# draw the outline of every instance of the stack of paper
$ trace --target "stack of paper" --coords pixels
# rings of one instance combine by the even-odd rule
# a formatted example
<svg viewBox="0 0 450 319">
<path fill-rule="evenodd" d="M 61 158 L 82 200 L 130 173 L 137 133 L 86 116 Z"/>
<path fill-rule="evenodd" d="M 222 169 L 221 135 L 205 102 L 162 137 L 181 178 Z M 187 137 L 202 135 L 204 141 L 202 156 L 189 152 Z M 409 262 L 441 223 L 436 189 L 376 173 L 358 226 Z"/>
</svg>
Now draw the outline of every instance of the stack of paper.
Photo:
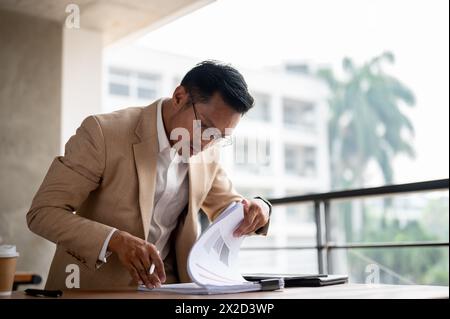
<svg viewBox="0 0 450 319">
<path fill-rule="evenodd" d="M 240 273 L 238 267 L 239 261 L 238 256 L 241 244 L 245 236 L 237 237 L 233 237 L 233 232 L 244 219 L 243 205 L 238 202 L 232 202 L 220 215 L 205 231 L 199 238 L 193 247 L 189 255 L 187 269 L 193 283 L 173 284 L 169 284 L 163 285 L 159 288 L 149 289 L 144 286 L 140 286 L 138 290 L 147 291 L 159 291 L 192 294 L 213 294 L 232 293 L 261 290 L 261 284 L 256 282 L 251 282 L 244 279 Z"/>
<path fill-rule="evenodd" d="M 256 283 L 245 283 L 241 285 L 222 286 L 212 285 L 200 285 L 193 282 L 191 283 L 169 284 L 162 285 L 160 288 L 149 289 L 144 286 L 139 287 L 139 290 L 144 291 L 168 292 L 172 293 L 187 294 L 197 294 L 201 295 L 218 294 L 236 293 L 252 291 L 257 291 L 261 290 L 261 285 Z"/>
</svg>

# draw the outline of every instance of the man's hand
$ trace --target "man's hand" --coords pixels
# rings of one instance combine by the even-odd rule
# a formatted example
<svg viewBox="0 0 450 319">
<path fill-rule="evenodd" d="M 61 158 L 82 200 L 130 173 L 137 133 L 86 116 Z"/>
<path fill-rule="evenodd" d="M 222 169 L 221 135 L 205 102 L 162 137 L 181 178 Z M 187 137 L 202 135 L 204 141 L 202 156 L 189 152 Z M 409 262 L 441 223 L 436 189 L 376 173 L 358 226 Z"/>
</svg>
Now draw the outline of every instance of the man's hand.
<svg viewBox="0 0 450 319">
<path fill-rule="evenodd" d="M 165 274 L 164 265 L 155 246 L 142 239 L 133 236 L 126 232 L 117 230 L 112 236 L 108 246 L 108 250 L 117 254 L 120 261 L 129 272 L 135 281 L 144 283 L 149 288 L 160 287 L 161 282 L 165 282 L 166 278 Z M 148 273 L 152 263 L 155 265 L 155 270 L 152 275 Z"/>
<path fill-rule="evenodd" d="M 262 227 L 268 222 L 269 218 L 269 214 L 268 207 L 264 206 L 266 205 L 260 201 L 256 200 L 249 200 L 245 199 L 241 201 L 244 206 L 244 219 L 234 232 L 234 236 L 238 237 L 244 235 L 250 234 Z"/>
</svg>

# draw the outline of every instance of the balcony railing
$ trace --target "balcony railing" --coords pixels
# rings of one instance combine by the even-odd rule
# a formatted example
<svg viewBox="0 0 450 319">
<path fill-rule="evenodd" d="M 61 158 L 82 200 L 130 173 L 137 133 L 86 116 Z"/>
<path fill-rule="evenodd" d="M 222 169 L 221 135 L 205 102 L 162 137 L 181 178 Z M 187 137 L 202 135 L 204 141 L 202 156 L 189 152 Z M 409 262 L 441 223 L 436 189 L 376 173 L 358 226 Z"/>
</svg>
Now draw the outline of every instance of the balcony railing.
<svg viewBox="0 0 450 319">
<path fill-rule="evenodd" d="M 242 250 L 285 250 L 316 249 L 318 258 L 318 268 L 320 273 L 328 273 L 331 267 L 329 262 L 331 257 L 332 250 L 340 249 L 373 248 L 396 248 L 449 246 L 449 241 L 434 241 L 394 242 L 372 243 L 359 243 L 337 244 L 332 241 L 330 235 L 330 216 L 333 212 L 330 209 L 330 203 L 336 200 L 360 198 L 375 196 L 393 195 L 398 194 L 440 190 L 445 189 L 449 189 L 449 179 L 435 180 L 420 182 L 359 189 L 321 193 L 270 199 L 270 202 L 274 205 L 294 204 L 305 203 L 314 203 L 314 208 L 315 222 L 317 231 L 316 236 L 316 245 L 309 245 L 282 247 L 243 247 Z"/>
</svg>

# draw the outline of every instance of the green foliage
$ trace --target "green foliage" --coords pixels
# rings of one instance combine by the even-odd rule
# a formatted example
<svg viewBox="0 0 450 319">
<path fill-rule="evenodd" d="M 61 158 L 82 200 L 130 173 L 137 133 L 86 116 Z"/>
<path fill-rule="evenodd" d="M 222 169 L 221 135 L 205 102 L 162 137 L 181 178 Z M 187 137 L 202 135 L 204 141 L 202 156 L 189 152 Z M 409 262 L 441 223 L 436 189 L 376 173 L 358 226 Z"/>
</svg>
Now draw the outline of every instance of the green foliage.
<svg viewBox="0 0 450 319">
<path fill-rule="evenodd" d="M 386 52 L 374 58 L 360 66 L 355 65 L 352 59 L 346 57 L 342 63 L 345 79 L 338 79 L 332 69 L 321 69 L 317 73 L 329 86 L 331 93 L 328 101 L 330 108 L 329 133 L 329 143 L 331 158 L 332 188 L 363 187 L 365 171 L 370 160 L 375 160 L 382 172 L 386 183 L 391 183 L 394 177 L 391 163 L 394 156 L 402 153 L 412 157 L 414 153 L 413 148 L 404 136 L 404 132 L 414 135 L 414 128 L 408 117 L 401 112 L 401 105 L 412 107 L 415 103 L 415 97 L 411 90 L 397 79 L 382 70 L 383 62 L 394 63 L 394 57 L 392 53 Z"/>
<path fill-rule="evenodd" d="M 365 275 L 364 268 L 370 260 L 382 266 L 380 276 L 383 283 L 405 284 L 409 283 L 422 284 L 448 285 L 448 248 L 440 247 L 414 247 L 412 248 L 378 248 L 367 250 L 357 250 L 349 253 L 349 263 L 351 266 L 351 274 L 353 279 L 359 282 L 364 282 Z M 418 221 L 413 220 L 408 222 L 402 227 L 397 219 L 386 222 L 384 227 L 380 228 L 379 220 L 370 217 L 366 217 L 367 222 L 363 234 L 365 242 L 396 242 L 429 241 L 442 239 L 434 235 L 430 235 Z"/>
</svg>

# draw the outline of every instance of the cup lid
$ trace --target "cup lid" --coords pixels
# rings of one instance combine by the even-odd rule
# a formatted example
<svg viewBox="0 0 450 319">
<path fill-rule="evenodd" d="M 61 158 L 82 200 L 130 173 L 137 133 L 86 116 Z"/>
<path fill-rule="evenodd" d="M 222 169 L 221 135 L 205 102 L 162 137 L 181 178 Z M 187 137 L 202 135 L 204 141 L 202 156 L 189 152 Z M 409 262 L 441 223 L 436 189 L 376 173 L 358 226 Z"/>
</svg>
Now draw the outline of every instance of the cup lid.
<svg viewBox="0 0 450 319">
<path fill-rule="evenodd" d="M 19 255 L 19 254 L 16 250 L 16 246 L 12 245 L 0 245 L 0 257 L 4 257 L 2 258 L 9 257 L 18 257 Z"/>
</svg>

